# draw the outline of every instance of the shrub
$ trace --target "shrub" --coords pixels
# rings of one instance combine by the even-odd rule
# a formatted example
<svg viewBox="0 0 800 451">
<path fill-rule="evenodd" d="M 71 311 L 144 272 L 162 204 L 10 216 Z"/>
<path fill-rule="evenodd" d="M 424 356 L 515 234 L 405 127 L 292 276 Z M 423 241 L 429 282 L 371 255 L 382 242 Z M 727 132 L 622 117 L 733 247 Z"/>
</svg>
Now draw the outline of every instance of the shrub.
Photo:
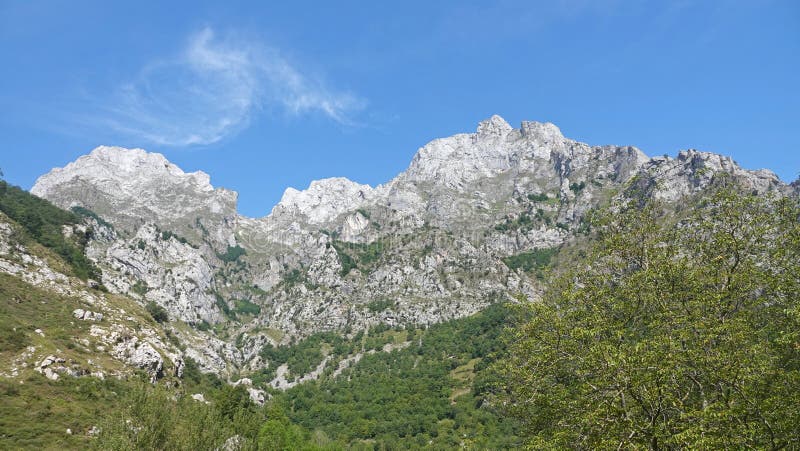
<svg viewBox="0 0 800 451">
<path fill-rule="evenodd" d="M 541 269 L 549 265 L 552 258 L 557 252 L 558 248 L 545 248 L 543 249 L 536 249 L 529 252 L 525 252 L 515 255 L 503 258 L 503 262 L 512 270 L 521 269 L 527 273 L 536 269 Z"/>
<path fill-rule="evenodd" d="M 576 193 L 577 194 L 584 189 L 586 185 L 584 181 L 579 182 L 581 183 L 574 183 L 570 184 L 569 189 Z"/>
<path fill-rule="evenodd" d="M 394 302 L 390 300 L 375 300 L 367 303 L 367 309 L 374 313 L 383 311 L 389 308 L 394 306 Z"/>
<path fill-rule="evenodd" d="M 168 312 L 161 306 L 152 301 L 151 301 L 146 304 L 146 309 L 155 321 L 159 323 L 163 323 L 169 320 Z"/>
<path fill-rule="evenodd" d="M 224 262 L 229 263 L 237 261 L 241 256 L 246 255 L 246 250 L 237 244 L 236 246 L 228 246 L 226 252 L 221 254 L 217 254 L 218 258 Z"/>
<path fill-rule="evenodd" d="M 548 198 L 547 194 L 541 193 L 539 194 L 528 194 L 527 196 L 528 200 L 532 201 L 533 202 L 544 202 L 548 200 Z"/>
<path fill-rule="evenodd" d="M 261 310 L 260 306 L 247 300 L 235 300 L 234 302 L 236 307 L 235 311 L 239 314 L 252 315 L 254 316 L 260 314 Z"/>
</svg>

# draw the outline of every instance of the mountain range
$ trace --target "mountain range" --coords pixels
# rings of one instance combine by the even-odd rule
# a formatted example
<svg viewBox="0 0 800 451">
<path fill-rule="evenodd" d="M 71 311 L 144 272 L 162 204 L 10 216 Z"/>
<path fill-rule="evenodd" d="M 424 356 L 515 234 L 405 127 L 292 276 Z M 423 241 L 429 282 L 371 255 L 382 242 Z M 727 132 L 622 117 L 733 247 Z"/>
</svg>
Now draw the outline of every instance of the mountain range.
<svg viewBox="0 0 800 451">
<path fill-rule="evenodd" d="M 585 232 L 587 215 L 616 199 L 644 195 L 674 206 L 708 186 L 719 174 L 727 174 L 752 192 L 798 195 L 800 183 L 786 184 L 769 170 L 745 170 L 729 157 L 695 150 L 680 151 L 676 156 L 649 157 L 633 146 L 593 146 L 566 138 L 552 123 L 524 122 L 516 129 L 496 115 L 478 124 L 477 131 L 434 140 L 419 149 L 406 170 L 377 188 L 342 178 L 319 179 L 303 190 L 288 188 L 268 216 L 253 219 L 237 213 L 237 192 L 211 185 L 208 173 L 186 173 L 161 155 L 143 150 L 104 146 L 40 177 L 29 192 L 83 218 L 80 223 L 63 225 L 63 236 L 72 237 L 90 230 L 83 250 L 102 275 L 87 282 L 68 274 L 47 254 L 14 241 L 17 224 L 6 215 L 0 215 L 0 271 L 43 290 L 78 299 L 73 318 L 91 325 L 73 339 L 105 358 L 65 360 L 65 351 L 46 344 L 29 346 L 4 373 L 11 377 L 30 367 L 53 376 L 143 369 L 155 380 L 169 373 L 180 375 L 188 357 L 203 370 L 229 379 L 267 368 L 276 370 L 271 385 L 281 389 L 320 376 L 328 360 L 308 374 L 291 374 L 264 357 L 263 348 L 290 345 L 321 331 L 351 336 L 380 324 L 395 327 L 422 327 L 474 314 L 497 302 L 539 299 L 545 286 L 544 271 L 560 262 L 559 250 Z M 145 307 L 164 310 L 167 320 L 156 326 L 129 312 Z M 263 389 L 250 388 L 253 399 L 263 398 Z"/>
</svg>

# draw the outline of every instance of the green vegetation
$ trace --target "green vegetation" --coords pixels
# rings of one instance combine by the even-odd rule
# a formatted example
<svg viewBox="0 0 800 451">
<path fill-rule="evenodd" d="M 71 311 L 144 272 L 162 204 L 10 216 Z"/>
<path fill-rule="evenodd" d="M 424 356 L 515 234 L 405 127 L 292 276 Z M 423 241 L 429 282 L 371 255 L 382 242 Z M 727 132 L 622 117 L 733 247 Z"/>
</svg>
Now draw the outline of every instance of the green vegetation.
<svg viewBox="0 0 800 451">
<path fill-rule="evenodd" d="M 241 256 L 246 255 L 245 249 L 238 245 L 234 246 L 228 246 L 226 252 L 221 254 L 217 254 L 218 258 L 224 262 L 231 263 L 237 261 Z"/>
<path fill-rule="evenodd" d="M 215 300 L 215 304 L 220 311 L 229 318 L 235 320 L 236 318 L 236 313 L 232 310 L 230 308 L 228 304 L 220 294 L 214 291 Z"/>
<path fill-rule="evenodd" d="M 387 299 L 385 300 L 376 300 L 372 301 L 367 304 L 367 308 L 369 311 L 374 313 L 384 311 L 395 306 L 395 302 Z"/>
<path fill-rule="evenodd" d="M 235 307 L 235 311 L 237 314 L 257 316 L 261 311 L 261 307 L 258 305 L 247 300 L 234 300 Z"/>
<path fill-rule="evenodd" d="M 100 224 L 113 230 L 113 226 L 98 215 L 94 212 L 84 207 L 80 206 L 73 206 L 70 210 L 74 213 L 83 217 L 92 218 Z"/>
<path fill-rule="evenodd" d="M 274 369 L 283 364 L 287 364 L 291 375 L 299 376 L 308 373 L 321 363 L 324 357 L 322 350 L 324 345 L 338 353 L 345 355 L 351 351 L 350 347 L 342 348 L 346 340 L 338 334 L 331 332 L 326 332 L 312 335 L 292 346 L 276 346 L 268 345 L 263 348 L 260 354 L 262 358 L 270 362 L 270 369 L 261 372 L 256 379 L 266 382 L 275 377 Z"/>
<path fill-rule="evenodd" d="M 502 222 L 494 226 L 495 230 L 503 232 L 510 231 L 520 231 L 524 233 L 530 231 L 538 224 L 543 224 L 549 226 L 553 224 L 553 219 L 554 213 L 549 213 L 540 207 L 534 210 L 521 212 L 516 218 L 508 217 Z M 548 198 L 543 194 L 545 201 L 549 204 L 558 204 L 558 198 Z M 537 197 L 537 202 L 541 199 Z"/>
<path fill-rule="evenodd" d="M 56 382 L 50 381 L 43 376 L 35 374 L 24 380 L 24 385 L 16 380 L 0 378 L 0 449 L 85 449 L 90 446 L 91 440 L 87 435 L 90 428 L 116 410 L 116 404 L 119 400 L 117 394 L 124 389 L 125 383 L 112 378 L 101 380 L 89 377 L 83 378 L 64 378 Z M 72 435 L 65 434 L 68 428 L 74 431 Z"/>
<path fill-rule="evenodd" d="M 523 211 L 518 217 L 514 219 L 508 218 L 502 223 L 495 225 L 495 230 L 502 231 L 517 230 L 528 231 L 532 229 L 533 225 L 533 221 L 529 214 Z"/>
<path fill-rule="evenodd" d="M 797 200 L 742 195 L 724 186 L 698 199 L 699 206 L 682 218 L 669 218 L 656 202 L 638 199 L 615 212 L 597 215 L 591 229 L 596 242 L 585 263 L 554 283 L 542 303 L 529 304 L 530 320 L 509 335 L 510 350 L 497 366 L 496 405 L 523 424 L 528 446 L 533 449 L 797 449 L 800 445 L 797 427 L 800 422 L 800 252 L 800 207 Z"/>
<path fill-rule="evenodd" d="M 352 243 L 335 240 L 331 243 L 339 257 L 342 267 L 340 272 L 342 276 L 346 276 L 353 269 L 365 268 L 378 261 L 385 251 L 385 243 L 379 240 L 371 243 Z"/>
<path fill-rule="evenodd" d="M 586 187 L 586 183 L 583 181 L 579 182 L 581 183 L 571 183 L 569 187 L 570 190 L 577 194 L 578 194 Z"/>
<path fill-rule="evenodd" d="M 544 193 L 539 193 L 541 194 L 529 194 L 527 195 L 527 199 L 532 202 L 545 202 L 549 199 L 548 195 Z"/>
<path fill-rule="evenodd" d="M 141 280 L 137 280 L 131 287 L 131 291 L 141 296 L 145 296 L 146 294 L 149 290 L 147 283 Z"/>
<path fill-rule="evenodd" d="M 558 252 L 558 248 L 545 248 L 543 249 L 534 249 L 533 251 L 525 252 L 516 255 L 505 257 L 502 260 L 507 267 L 512 270 L 521 269 L 526 272 L 530 272 L 543 269 L 549 266 L 552 258 Z"/>
<path fill-rule="evenodd" d="M 365 218 L 369 220 L 370 218 L 370 213 L 366 210 L 363 208 L 358 208 L 356 211 L 360 214 Z"/>
<path fill-rule="evenodd" d="M 174 233 L 170 231 L 160 231 L 160 237 L 163 241 L 167 241 L 174 238 L 181 243 L 191 246 L 196 248 L 196 246 L 191 243 L 185 238 Z M 230 254 L 230 247 L 228 251 Z"/>
<path fill-rule="evenodd" d="M 91 227 L 83 233 L 76 233 L 70 238 L 66 238 L 63 232 L 64 226 L 73 226 L 81 223 L 81 218 L 77 214 L 63 210 L 40 198 L 36 197 L 16 186 L 10 185 L 4 181 L 0 180 L 0 210 L 24 229 L 24 236 L 20 237 L 23 244 L 27 242 L 36 242 L 50 249 L 60 256 L 71 268 L 73 275 L 84 280 L 90 278 L 100 280 L 100 273 L 96 266 L 84 255 L 84 249 L 92 234 Z"/>
<path fill-rule="evenodd" d="M 167 322 L 169 319 L 168 312 L 161 306 L 150 300 L 145 306 L 146 309 L 151 316 L 156 322 L 161 323 Z"/>
<path fill-rule="evenodd" d="M 293 286 L 306 280 L 305 274 L 299 269 L 295 268 L 285 274 L 283 278 L 283 283 L 288 286 Z"/>
<path fill-rule="evenodd" d="M 452 449 L 456 448 L 479 449 L 506 449 L 518 445 L 515 422 L 502 419 L 483 403 L 483 387 L 487 386 L 485 373 L 492 354 L 502 346 L 499 336 L 511 313 L 504 305 L 495 305 L 472 317 L 435 325 L 426 330 L 418 329 L 403 332 L 411 346 L 388 353 L 365 354 L 360 362 L 336 378 L 325 378 L 322 382 L 302 384 L 276 396 L 275 402 L 285 405 L 287 414 L 294 422 L 309 430 L 322 433 L 332 441 L 358 449 Z M 380 333 L 373 329 L 369 335 Z M 366 338 L 357 336 L 354 341 Z"/>
</svg>

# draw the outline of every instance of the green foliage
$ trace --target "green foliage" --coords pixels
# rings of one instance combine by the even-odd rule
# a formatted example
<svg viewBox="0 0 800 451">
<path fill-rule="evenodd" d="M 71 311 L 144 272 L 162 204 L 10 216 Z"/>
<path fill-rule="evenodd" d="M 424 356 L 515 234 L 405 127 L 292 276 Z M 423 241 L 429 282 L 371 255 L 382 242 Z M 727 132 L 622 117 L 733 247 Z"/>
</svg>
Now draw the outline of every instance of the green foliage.
<svg viewBox="0 0 800 451">
<path fill-rule="evenodd" d="M 202 373 L 196 361 L 187 356 L 184 356 L 183 385 L 187 392 L 195 393 L 200 392 L 212 392 L 222 387 L 224 383 L 216 376 L 212 373 Z"/>
<path fill-rule="evenodd" d="M 27 334 L 23 331 L 21 327 L 15 327 L 4 323 L 0 325 L 0 352 L 16 353 L 20 351 L 30 344 L 30 339 Z"/>
<path fill-rule="evenodd" d="M 238 314 L 250 315 L 257 316 L 261 311 L 261 307 L 247 300 L 235 300 L 235 312 Z"/>
<path fill-rule="evenodd" d="M 293 286 L 304 281 L 306 277 L 300 269 L 295 268 L 285 274 L 283 280 L 284 284 L 288 286 Z"/>
<path fill-rule="evenodd" d="M 161 306 L 150 300 L 145 306 L 146 309 L 151 316 L 156 322 L 161 323 L 166 323 L 169 319 L 168 312 Z"/>
<path fill-rule="evenodd" d="M 131 287 L 131 291 L 141 296 L 143 296 L 148 292 L 149 288 L 147 284 L 147 283 L 142 280 L 137 280 Z"/>
<path fill-rule="evenodd" d="M 174 233 L 170 231 L 161 231 L 160 237 L 163 241 L 167 241 L 174 238 L 179 242 L 196 248 L 196 246 L 191 243 L 185 238 Z M 230 246 L 228 249 L 228 253 L 232 252 Z M 239 257 L 237 256 L 234 260 Z"/>
<path fill-rule="evenodd" d="M 229 318 L 236 319 L 236 313 L 232 310 L 230 308 L 228 304 L 220 294 L 214 291 L 215 300 L 215 304 L 220 311 Z"/>
<path fill-rule="evenodd" d="M 116 404 L 119 400 L 118 394 L 125 389 L 125 383 L 112 378 L 101 380 L 89 377 L 81 378 L 65 378 L 56 382 L 52 382 L 39 375 L 20 381 L 0 377 L 0 449 L 88 449 L 91 445 L 91 440 L 87 434 L 88 430 L 116 410 Z M 73 436 L 65 433 L 67 428 L 73 429 Z"/>
<path fill-rule="evenodd" d="M 367 267 L 378 261 L 385 251 L 386 244 L 380 240 L 365 244 L 363 243 L 353 243 L 333 240 L 332 244 L 339 257 L 342 267 L 340 272 L 342 276 L 346 276 L 352 270 L 361 267 Z"/>
<path fill-rule="evenodd" d="M 265 419 L 262 412 L 250 403 L 246 392 L 240 387 L 225 386 L 209 396 L 214 400 L 210 405 L 195 401 L 188 396 L 175 397 L 168 389 L 139 383 L 128 389 L 117 402 L 123 407 L 119 412 L 109 417 L 100 426 L 101 433 L 93 444 L 95 449 L 218 449 L 232 436 L 239 436 L 241 449 L 257 449 L 258 428 Z"/>
<path fill-rule="evenodd" d="M 226 252 L 221 254 L 217 254 L 218 258 L 224 262 L 231 263 L 237 261 L 241 256 L 246 255 L 245 249 L 238 245 L 234 246 L 228 246 Z"/>
<path fill-rule="evenodd" d="M 0 358 L 9 357 L 8 361 L 0 360 L 0 367 L 10 368 L 13 357 L 18 357 L 17 351 L 21 351 L 23 347 L 33 343 L 36 329 L 47 331 L 47 340 L 60 349 L 68 348 L 74 345 L 72 337 L 88 332 L 88 324 L 84 322 L 72 322 L 72 310 L 86 307 L 77 299 L 61 295 L 33 286 L 14 276 L 0 272 Z"/>
<path fill-rule="evenodd" d="M 113 226 L 98 215 L 94 212 L 84 207 L 80 206 L 73 206 L 70 210 L 74 213 L 80 216 L 94 219 L 98 223 L 113 230 Z"/>
<path fill-rule="evenodd" d="M 548 194 L 542 193 L 538 194 L 528 194 L 527 197 L 529 201 L 534 202 L 545 202 L 549 199 L 547 195 Z"/>
<path fill-rule="evenodd" d="M 364 217 L 369 220 L 370 218 L 370 214 L 367 210 L 363 208 L 358 208 L 360 209 L 355 210 L 359 213 Z"/>
<path fill-rule="evenodd" d="M 394 306 L 395 302 L 390 300 L 386 299 L 384 300 L 376 300 L 372 301 L 367 304 L 367 308 L 369 311 L 374 313 L 384 311 Z"/>
<path fill-rule="evenodd" d="M 63 210 L 42 199 L 32 195 L 16 186 L 10 185 L 0 179 L 0 210 L 17 223 L 25 230 L 27 238 L 40 244 L 52 250 L 68 263 L 74 275 L 84 280 L 91 278 L 100 280 L 100 272 L 97 268 L 84 254 L 85 245 L 91 237 L 92 232 L 89 228 L 84 234 L 77 234 L 71 239 L 64 238 L 63 226 L 72 226 L 80 223 L 81 219 L 77 214 Z"/>
<path fill-rule="evenodd" d="M 688 448 L 711 449 L 792 449 L 800 447 L 797 426 L 800 422 L 800 242 L 800 207 L 797 200 L 742 195 L 723 185 L 699 200 L 699 206 L 682 218 L 670 219 L 656 202 L 641 200 L 595 217 L 592 230 L 597 241 L 585 264 L 558 280 L 541 303 L 530 304 L 530 320 L 507 337 L 511 347 L 501 364 L 497 364 L 496 405 L 523 423 L 529 446 L 535 449 L 667 449 Z"/>
<path fill-rule="evenodd" d="M 482 407 L 483 393 L 475 390 L 466 377 L 454 376 L 456 368 L 466 368 L 468 372 L 482 373 L 487 366 L 474 363 L 480 361 L 491 361 L 491 356 L 502 344 L 499 337 L 510 312 L 504 305 L 495 305 L 475 316 L 408 332 L 411 346 L 388 353 L 365 354 L 359 362 L 336 378 L 327 378 L 317 384 L 302 384 L 276 396 L 276 402 L 287 406 L 286 412 L 290 419 L 308 430 L 319 431 L 336 442 L 356 447 L 358 443 L 370 443 L 369 449 L 452 449 L 456 448 L 479 449 L 508 449 L 518 444 L 514 421 L 507 421 L 498 417 L 492 410 Z M 369 336 L 396 333 L 385 328 L 370 330 Z M 357 335 L 351 342 L 358 342 L 367 337 Z"/>
<path fill-rule="evenodd" d="M 558 252 L 558 248 L 545 248 L 521 253 L 516 255 L 505 257 L 502 259 L 508 268 L 513 270 L 520 269 L 526 272 L 529 272 L 545 268 L 550 265 L 552 257 Z"/>
<path fill-rule="evenodd" d="M 345 341 L 339 334 L 329 332 L 314 334 L 292 346 L 277 346 L 268 345 L 261 349 L 260 357 L 270 362 L 270 367 L 274 369 L 283 364 L 287 364 L 291 374 L 297 376 L 305 374 L 311 371 L 322 362 L 324 356 L 321 349 L 324 343 L 330 346 L 337 352 L 345 353 L 349 352 L 351 348 L 339 348 Z M 274 370 L 262 375 L 262 380 L 274 378 Z"/>
<path fill-rule="evenodd" d="M 581 181 L 580 183 L 571 183 L 569 187 L 569 189 L 573 191 L 574 193 L 579 194 L 586 186 L 585 182 Z"/>
<path fill-rule="evenodd" d="M 528 231 L 532 229 L 533 225 L 533 221 L 529 214 L 523 211 L 518 217 L 514 219 L 508 218 L 502 223 L 495 225 L 495 230 L 502 231 L 517 230 Z"/>
</svg>

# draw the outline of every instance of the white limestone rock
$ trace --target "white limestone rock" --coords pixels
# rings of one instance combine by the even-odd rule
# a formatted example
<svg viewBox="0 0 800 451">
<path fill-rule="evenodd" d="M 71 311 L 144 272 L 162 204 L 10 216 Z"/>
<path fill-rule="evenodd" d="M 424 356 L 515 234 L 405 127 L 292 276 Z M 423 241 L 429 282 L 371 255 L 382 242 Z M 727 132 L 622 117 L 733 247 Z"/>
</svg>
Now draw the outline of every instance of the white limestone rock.
<svg viewBox="0 0 800 451">
<path fill-rule="evenodd" d="M 56 168 L 39 178 L 31 190 L 33 194 L 47 199 L 64 209 L 79 206 L 87 207 L 119 228 L 134 229 L 143 222 L 155 222 L 167 230 L 188 233 L 198 216 L 215 226 L 216 238 L 223 242 L 228 241 L 232 231 L 231 227 L 224 227 L 235 219 L 237 194 L 232 191 L 212 187 L 209 176 L 203 172 L 185 173 L 160 154 L 147 152 L 141 149 L 102 146 L 62 168 Z"/>
<path fill-rule="evenodd" d="M 373 197 L 373 188 L 368 185 L 356 183 L 346 178 L 339 177 L 312 181 L 307 190 L 300 191 L 291 187 L 286 189 L 280 201 L 273 209 L 271 215 L 275 216 L 282 215 L 303 215 L 309 223 L 317 225 L 327 223 L 342 214 L 356 209 L 365 204 Z"/>
</svg>

